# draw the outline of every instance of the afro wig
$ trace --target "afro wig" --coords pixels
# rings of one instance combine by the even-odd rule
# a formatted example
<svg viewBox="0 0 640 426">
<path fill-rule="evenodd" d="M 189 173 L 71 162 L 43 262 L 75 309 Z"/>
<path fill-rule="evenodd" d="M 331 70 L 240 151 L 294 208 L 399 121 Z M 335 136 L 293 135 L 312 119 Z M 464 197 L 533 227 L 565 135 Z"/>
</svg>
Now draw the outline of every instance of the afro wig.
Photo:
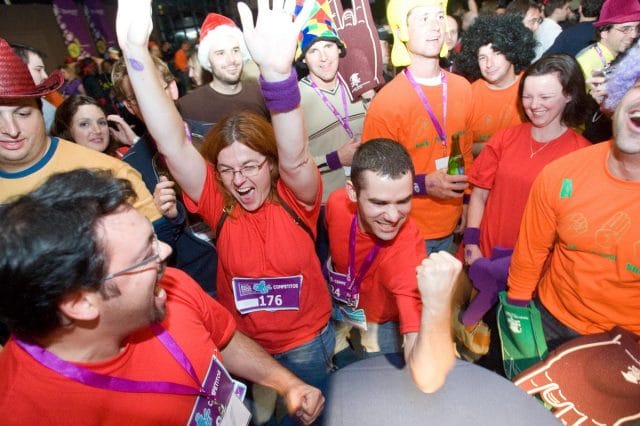
<svg viewBox="0 0 640 426">
<path fill-rule="evenodd" d="M 604 102 L 605 109 L 612 111 L 616 108 L 622 98 L 626 93 L 640 78 L 640 68 L 638 64 L 640 61 L 640 42 L 636 42 L 634 46 L 625 51 L 621 59 L 612 65 L 612 69 L 606 80 L 606 87 L 608 94 Z"/>
<path fill-rule="evenodd" d="M 532 32 L 523 25 L 520 17 L 512 15 L 499 15 L 495 16 L 481 16 L 477 18 L 472 26 L 462 35 L 462 50 L 454 59 L 455 69 L 472 81 L 482 77 L 478 62 L 478 51 L 483 45 L 491 44 L 495 51 L 504 54 L 509 62 L 513 64 L 517 74 L 529 65 L 535 56 L 534 50 L 536 43 Z"/>
</svg>

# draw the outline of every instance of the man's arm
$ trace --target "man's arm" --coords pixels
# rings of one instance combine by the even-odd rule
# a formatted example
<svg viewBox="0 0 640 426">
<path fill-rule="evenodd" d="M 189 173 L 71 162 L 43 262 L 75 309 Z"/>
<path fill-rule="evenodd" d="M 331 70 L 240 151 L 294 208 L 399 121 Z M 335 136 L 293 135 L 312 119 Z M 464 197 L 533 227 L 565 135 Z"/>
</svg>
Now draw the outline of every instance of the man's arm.
<svg viewBox="0 0 640 426">
<path fill-rule="evenodd" d="M 228 344 L 222 351 L 225 367 L 231 373 L 255 383 L 272 388 L 280 395 L 284 397 L 290 414 L 297 416 L 305 424 L 311 424 L 323 410 L 325 400 L 320 390 L 304 383 L 280 364 L 260 346 L 252 340 L 237 330 Z"/>
<path fill-rule="evenodd" d="M 455 359 L 454 345 L 451 333 L 451 304 L 456 282 L 463 265 L 449 253 L 442 251 L 429 255 L 417 268 L 417 278 L 423 306 L 419 333 L 405 333 L 404 351 L 406 363 L 411 372 L 414 383 L 422 391 L 426 393 L 433 393 L 443 386 L 449 370 L 453 367 Z"/>
</svg>

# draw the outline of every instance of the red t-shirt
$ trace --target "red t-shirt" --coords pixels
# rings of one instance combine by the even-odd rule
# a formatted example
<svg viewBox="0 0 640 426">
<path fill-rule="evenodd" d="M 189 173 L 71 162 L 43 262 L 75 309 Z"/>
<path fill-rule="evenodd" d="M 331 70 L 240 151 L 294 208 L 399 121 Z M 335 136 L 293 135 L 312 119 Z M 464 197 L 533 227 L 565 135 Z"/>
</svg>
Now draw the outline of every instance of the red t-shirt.
<svg viewBox="0 0 640 426">
<path fill-rule="evenodd" d="M 195 396 L 152 393 L 132 393 L 100 389 L 73 381 L 43 366 L 20 347 L 11 339 L 0 353 L 0 410 L 3 425 L 47 424 L 56 425 L 184 425 L 188 420 L 195 404 Z M 218 349 L 227 345 L 235 331 L 235 323 L 229 312 L 204 292 L 188 275 L 178 269 L 168 268 L 160 283 L 167 293 L 167 315 L 162 324 L 188 357 L 200 379 L 204 378 L 213 355 L 221 359 Z M 191 386 L 197 386 L 149 329 L 145 328 L 131 335 L 123 351 L 115 357 L 100 362 L 75 364 L 100 374 L 140 381 L 166 381 Z"/>
<path fill-rule="evenodd" d="M 384 243 L 362 282 L 358 307 L 364 309 L 367 322 L 380 323 L 391 321 L 399 321 L 401 334 L 419 331 L 422 306 L 416 278 L 416 268 L 426 256 L 424 241 L 412 219 L 408 218 L 395 239 Z M 326 218 L 329 235 L 331 257 L 334 271 L 346 274 L 349 260 L 349 238 L 352 220 L 356 210 L 356 204 L 349 200 L 345 189 L 340 189 L 331 194 L 327 202 Z M 358 225 L 356 236 L 356 271 L 358 271 L 364 259 L 374 246 L 377 239 L 371 235 L 361 230 Z"/>
<path fill-rule="evenodd" d="M 326 282 L 323 277 L 319 261 L 315 253 L 315 244 L 307 234 L 280 205 L 268 200 L 260 208 L 250 213 L 237 205 L 226 220 L 217 239 L 218 258 L 217 287 L 217 300 L 233 314 L 241 331 L 254 339 L 272 354 L 281 353 L 296 347 L 314 338 L 328 323 L 331 310 L 331 302 Z M 236 309 L 231 281 L 235 277 L 253 278 L 294 276 L 303 275 L 299 310 L 257 311 L 242 315 Z M 223 210 L 223 199 L 211 165 L 209 166 L 205 183 L 198 205 L 185 196 L 185 204 L 188 209 L 201 215 L 213 230 L 216 226 Z M 309 211 L 299 204 L 291 190 L 279 180 L 277 186 L 278 193 L 283 199 L 311 229 L 315 231 L 320 207 L 322 190 L 320 185 L 313 209 Z"/>
<path fill-rule="evenodd" d="M 490 190 L 480 226 L 480 249 L 485 257 L 490 257 L 492 250 L 495 246 L 513 248 L 516 242 L 524 209 L 531 186 L 535 178 L 548 163 L 580 148 L 590 145 L 588 141 L 570 128 L 557 138 L 544 144 L 536 142 L 531 135 L 532 124 L 526 123 L 521 125 L 498 131 L 489 141 L 484 149 L 476 159 L 469 179 L 472 185 Z"/>
</svg>

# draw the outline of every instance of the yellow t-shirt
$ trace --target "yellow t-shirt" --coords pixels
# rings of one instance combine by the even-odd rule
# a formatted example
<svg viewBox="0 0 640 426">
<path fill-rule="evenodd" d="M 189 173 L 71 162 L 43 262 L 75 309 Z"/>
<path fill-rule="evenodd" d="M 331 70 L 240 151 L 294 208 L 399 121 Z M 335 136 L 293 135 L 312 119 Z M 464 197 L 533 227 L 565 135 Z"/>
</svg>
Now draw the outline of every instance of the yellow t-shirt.
<svg viewBox="0 0 640 426">
<path fill-rule="evenodd" d="M 15 173 L 10 173 L 0 170 L 0 203 L 4 203 L 14 197 L 28 193 L 40 186 L 50 176 L 56 173 L 64 172 L 82 168 L 111 170 L 115 177 L 126 179 L 130 181 L 137 197 L 134 207 L 153 222 L 162 216 L 154 204 L 153 197 L 147 189 L 139 173 L 128 164 L 109 156 L 62 139 L 50 137 L 50 145 L 45 154 L 38 162 L 26 169 Z"/>
</svg>

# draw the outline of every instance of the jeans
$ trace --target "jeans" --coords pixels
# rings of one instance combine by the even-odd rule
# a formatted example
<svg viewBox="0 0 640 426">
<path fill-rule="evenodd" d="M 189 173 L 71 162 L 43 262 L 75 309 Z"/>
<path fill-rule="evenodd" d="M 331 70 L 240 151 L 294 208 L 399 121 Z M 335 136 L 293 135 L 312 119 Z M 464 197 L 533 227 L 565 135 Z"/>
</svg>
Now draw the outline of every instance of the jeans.
<svg viewBox="0 0 640 426">
<path fill-rule="evenodd" d="M 442 238 L 425 240 L 425 243 L 427 254 L 428 255 L 432 253 L 440 251 L 444 251 L 451 252 L 451 249 L 454 238 L 454 234 L 451 234 Z"/>
<path fill-rule="evenodd" d="M 329 323 L 314 339 L 302 345 L 285 352 L 273 355 L 274 359 L 292 372 L 304 382 L 319 389 L 325 394 L 328 375 L 333 370 L 332 357 L 335 344 L 335 331 L 332 323 Z M 293 425 L 298 424 L 296 420 L 286 415 L 286 406 L 283 400 L 271 389 L 254 383 L 251 387 L 251 399 L 248 403 L 252 412 L 252 425 Z"/>
<path fill-rule="evenodd" d="M 580 334 L 560 322 L 546 309 L 538 297 L 534 297 L 534 302 L 540 313 L 543 327 L 544 335 L 549 351 L 551 351 L 567 341 L 580 336 Z"/>
<path fill-rule="evenodd" d="M 333 367 L 331 359 L 335 345 L 335 330 L 330 322 L 321 332 L 320 334 L 310 341 L 289 351 L 274 355 L 275 359 L 292 372 L 303 381 L 308 384 L 316 387 L 324 392 L 327 378 Z"/>
</svg>

